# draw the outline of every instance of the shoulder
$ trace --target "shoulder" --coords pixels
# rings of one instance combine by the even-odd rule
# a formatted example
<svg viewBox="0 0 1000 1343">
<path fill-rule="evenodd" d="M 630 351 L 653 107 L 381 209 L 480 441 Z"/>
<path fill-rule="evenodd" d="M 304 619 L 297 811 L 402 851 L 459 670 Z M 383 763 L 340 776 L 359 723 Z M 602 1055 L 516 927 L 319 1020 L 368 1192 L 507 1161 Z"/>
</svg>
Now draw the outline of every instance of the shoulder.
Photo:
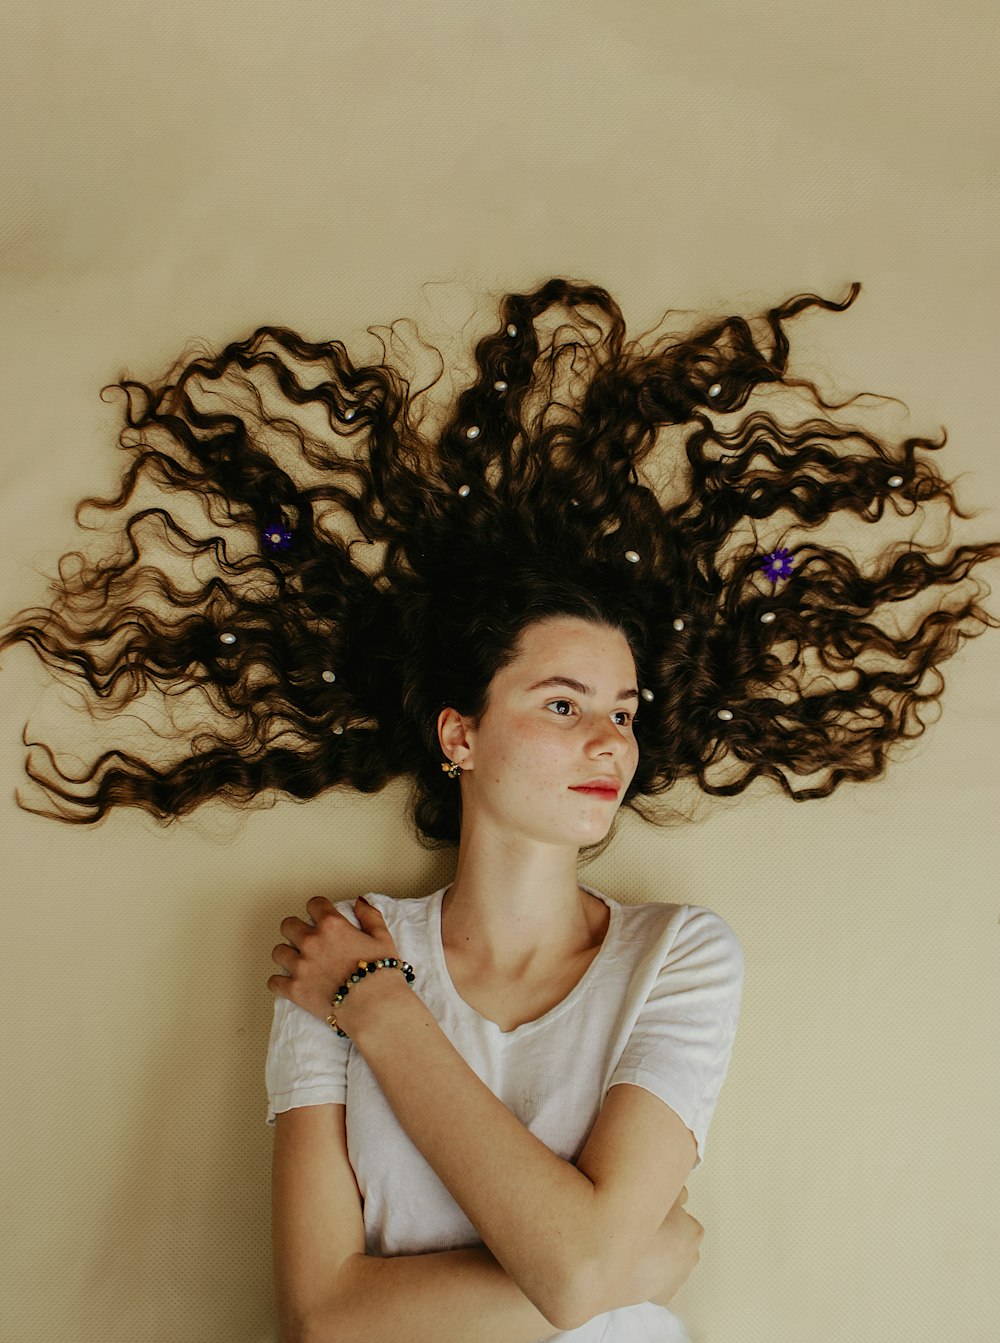
<svg viewBox="0 0 1000 1343">
<path fill-rule="evenodd" d="M 735 932 L 723 917 L 708 907 L 659 901 L 627 903 L 604 896 L 608 903 L 619 912 L 618 917 L 625 925 L 657 926 L 676 935 L 683 932 L 686 939 L 713 937 L 728 937 L 738 942 Z"/>
<path fill-rule="evenodd" d="M 443 893 L 436 890 L 428 896 L 420 896 L 399 900 L 394 896 L 389 896 L 380 890 L 366 890 L 364 899 L 377 909 L 385 921 L 385 925 L 399 943 L 399 937 L 420 936 L 430 928 L 430 915 L 435 899 Z M 336 901 L 336 910 L 357 927 L 358 923 L 353 900 Z M 406 954 L 400 946 L 400 954 Z"/>
<path fill-rule="evenodd" d="M 407 924 L 426 923 L 430 904 L 440 892 L 434 892 L 427 896 L 415 898 L 400 899 L 382 892 L 366 891 L 364 895 L 365 900 L 379 910 L 390 929 Z M 337 910 L 357 926 L 358 922 L 354 909 L 354 900 L 334 901 Z"/>
<path fill-rule="evenodd" d="M 735 931 L 726 919 L 715 911 L 707 907 L 695 905 L 686 905 L 678 907 L 684 913 L 678 928 L 678 936 L 688 945 L 712 945 L 742 959 L 743 955 L 741 943 Z"/>
<path fill-rule="evenodd" d="M 641 943 L 663 971 L 687 971 L 700 978 L 709 977 L 741 982 L 745 967 L 744 954 L 738 935 L 726 919 L 711 908 L 698 905 L 652 902 L 622 907 L 621 917 L 627 937 Z"/>
</svg>

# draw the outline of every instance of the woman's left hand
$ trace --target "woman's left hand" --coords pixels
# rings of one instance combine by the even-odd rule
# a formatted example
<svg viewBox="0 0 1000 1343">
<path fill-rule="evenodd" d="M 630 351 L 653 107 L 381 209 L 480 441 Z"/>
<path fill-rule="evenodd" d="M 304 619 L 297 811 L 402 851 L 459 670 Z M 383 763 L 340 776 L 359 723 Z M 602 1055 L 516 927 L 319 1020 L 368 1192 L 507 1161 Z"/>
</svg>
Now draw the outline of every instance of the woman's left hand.
<svg viewBox="0 0 1000 1343">
<path fill-rule="evenodd" d="M 315 922 L 311 924 L 291 915 L 281 921 L 279 929 L 288 941 L 272 948 L 271 959 L 289 973 L 272 975 L 266 983 L 269 990 L 286 998 L 325 1021 L 333 1010 L 331 1000 L 337 990 L 357 968 L 358 961 L 400 956 L 380 912 L 360 898 L 354 904 L 361 927 L 357 928 L 336 909 L 330 900 L 323 896 L 313 896 L 306 903 L 306 909 Z"/>
</svg>

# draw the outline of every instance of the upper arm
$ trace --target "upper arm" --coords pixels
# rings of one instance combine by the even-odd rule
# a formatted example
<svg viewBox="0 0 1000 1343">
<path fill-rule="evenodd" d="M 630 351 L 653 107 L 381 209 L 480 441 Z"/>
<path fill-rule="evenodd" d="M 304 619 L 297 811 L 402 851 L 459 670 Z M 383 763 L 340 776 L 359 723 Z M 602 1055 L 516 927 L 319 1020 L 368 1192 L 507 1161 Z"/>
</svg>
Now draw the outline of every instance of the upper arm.
<svg viewBox="0 0 1000 1343">
<path fill-rule="evenodd" d="M 679 1197 L 697 1157 L 696 1138 L 676 1112 L 661 1099 L 635 1084 L 624 1083 L 611 1086 L 576 1166 L 594 1184 L 595 1218 L 601 1233 L 600 1263 L 581 1267 L 592 1283 L 596 1280 L 617 1283 L 645 1249 Z"/>
<path fill-rule="evenodd" d="M 328 1305 L 340 1268 L 349 1256 L 366 1251 L 361 1197 L 347 1151 L 344 1105 L 327 1103 L 290 1109 L 276 1115 L 272 1161 L 272 1247 L 275 1300 L 282 1339 L 298 1338 L 304 1322 Z"/>
</svg>

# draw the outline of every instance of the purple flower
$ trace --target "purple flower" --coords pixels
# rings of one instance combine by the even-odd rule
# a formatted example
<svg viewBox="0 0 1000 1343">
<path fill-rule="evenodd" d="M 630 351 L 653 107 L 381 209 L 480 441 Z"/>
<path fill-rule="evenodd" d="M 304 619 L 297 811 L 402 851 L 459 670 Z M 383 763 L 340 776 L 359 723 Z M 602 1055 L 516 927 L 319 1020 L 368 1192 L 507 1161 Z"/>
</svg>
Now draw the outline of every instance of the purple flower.
<svg viewBox="0 0 1000 1343">
<path fill-rule="evenodd" d="M 262 536 L 264 545 L 269 552 L 274 554 L 288 549 L 291 543 L 292 532 L 284 527 L 283 523 L 277 522 L 265 527 Z"/>
<path fill-rule="evenodd" d="M 785 548 L 778 548 L 766 557 L 761 566 L 767 576 L 773 583 L 781 578 L 787 578 L 792 572 L 793 567 L 789 550 Z"/>
</svg>

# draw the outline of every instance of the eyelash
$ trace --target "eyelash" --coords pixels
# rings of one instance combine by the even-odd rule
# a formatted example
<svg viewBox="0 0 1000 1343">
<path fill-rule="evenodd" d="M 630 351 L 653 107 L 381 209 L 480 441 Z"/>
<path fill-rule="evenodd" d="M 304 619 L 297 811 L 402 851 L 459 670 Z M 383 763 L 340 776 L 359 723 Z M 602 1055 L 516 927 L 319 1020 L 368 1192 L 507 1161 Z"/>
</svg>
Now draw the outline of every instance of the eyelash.
<svg viewBox="0 0 1000 1343">
<path fill-rule="evenodd" d="M 634 724 L 637 720 L 639 714 L 626 710 L 618 710 L 614 713 L 622 713 L 628 715 L 628 723 L 618 726 L 626 727 Z M 559 703 L 576 704 L 572 700 L 562 697 L 547 702 L 546 707 L 552 704 Z M 565 717 L 567 715 L 557 715 Z"/>
</svg>

